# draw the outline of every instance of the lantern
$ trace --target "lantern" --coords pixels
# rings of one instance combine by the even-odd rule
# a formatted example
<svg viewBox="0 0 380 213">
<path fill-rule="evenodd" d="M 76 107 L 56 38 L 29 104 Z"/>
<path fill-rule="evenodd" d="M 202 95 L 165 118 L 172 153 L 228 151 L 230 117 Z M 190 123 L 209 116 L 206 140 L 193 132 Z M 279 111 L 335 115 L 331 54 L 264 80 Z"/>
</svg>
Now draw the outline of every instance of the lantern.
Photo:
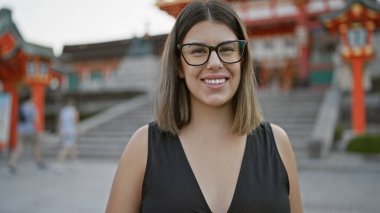
<svg viewBox="0 0 380 213">
<path fill-rule="evenodd" d="M 380 5 L 367 0 L 349 0 L 346 6 L 342 10 L 319 17 L 322 23 L 330 32 L 338 32 L 342 42 L 342 46 L 341 53 L 344 60 L 351 64 L 352 70 L 353 87 L 352 90 L 352 104 L 351 108 L 352 114 L 352 126 L 355 133 L 360 134 L 365 132 L 366 126 L 365 99 L 365 95 L 363 87 L 363 69 L 365 62 L 373 58 L 374 57 L 374 53 L 372 41 L 373 32 L 375 28 L 380 26 Z"/>
</svg>

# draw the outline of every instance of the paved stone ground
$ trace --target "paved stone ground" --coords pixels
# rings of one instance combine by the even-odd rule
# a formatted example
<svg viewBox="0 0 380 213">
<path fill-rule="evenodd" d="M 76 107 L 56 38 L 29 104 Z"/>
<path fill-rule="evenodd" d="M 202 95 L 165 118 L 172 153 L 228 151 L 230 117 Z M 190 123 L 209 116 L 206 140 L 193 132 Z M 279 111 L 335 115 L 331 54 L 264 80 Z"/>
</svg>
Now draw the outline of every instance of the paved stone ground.
<svg viewBox="0 0 380 213">
<path fill-rule="evenodd" d="M 3 156 L 0 161 L 0 213 L 19 213 L 23 212 L 36 213 L 81 213 L 85 212 L 98 213 L 104 212 L 118 160 L 85 159 L 78 162 L 68 163 L 61 174 L 56 172 L 54 163 L 49 163 L 49 170 L 38 170 L 26 152 L 19 165 L 19 174 L 11 177 L 5 170 L 5 160 Z M 380 161 L 376 159 L 365 159 L 361 157 L 344 153 L 332 154 L 329 158 L 322 160 L 311 160 L 299 163 L 300 167 L 300 182 L 304 208 L 304 213 L 375 213 L 380 211 Z"/>
<path fill-rule="evenodd" d="M 380 186 L 379 182 L 380 174 L 379 172 L 365 172 L 343 171 L 317 171 L 300 171 L 301 186 L 304 208 L 306 213 L 375 213 L 380 211 Z"/>
<path fill-rule="evenodd" d="M 62 173 L 58 173 L 53 163 L 49 164 L 48 170 L 39 170 L 34 164 L 30 158 L 26 161 L 20 162 L 19 169 L 19 174 L 16 176 L 10 176 L 5 170 L 4 164 L 2 161 L 2 171 L 0 175 L 0 213 L 20 213 L 24 212 L 35 213 L 91 213 L 104 212 L 116 167 L 118 161 L 113 161 L 85 160 L 73 163 L 69 163 L 63 168 Z"/>
</svg>

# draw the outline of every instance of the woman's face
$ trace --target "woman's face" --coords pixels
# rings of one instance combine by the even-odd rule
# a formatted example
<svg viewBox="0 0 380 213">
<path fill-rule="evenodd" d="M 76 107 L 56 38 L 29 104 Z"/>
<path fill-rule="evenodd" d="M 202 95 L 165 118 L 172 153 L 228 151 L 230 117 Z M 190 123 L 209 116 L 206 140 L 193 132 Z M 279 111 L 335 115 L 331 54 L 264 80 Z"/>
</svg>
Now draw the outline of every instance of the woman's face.
<svg viewBox="0 0 380 213">
<path fill-rule="evenodd" d="M 200 50 L 187 46 L 182 48 L 182 52 L 186 54 L 192 54 L 193 58 L 190 58 L 194 61 L 185 60 L 183 56 L 181 56 L 181 66 L 180 77 L 184 78 L 187 87 L 190 93 L 192 104 L 200 104 L 214 107 L 218 107 L 230 104 L 232 99 L 236 92 L 240 82 L 241 74 L 241 62 L 229 64 L 222 62 L 215 51 L 211 51 L 211 54 L 208 60 L 205 64 L 197 66 L 190 66 L 187 62 L 200 64 L 198 63 L 203 60 L 197 61 L 198 54 L 202 55 L 201 50 Z M 200 43 L 212 46 L 216 46 L 222 42 L 236 40 L 238 39 L 232 30 L 224 24 L 212 21 L 204 21 L 198 23 L 192 27 L 186 35 L 183 41 L 183 44 L 196 43 Z M 220 48 L 219 53 L 220 55 L 224 54 L 223 51 L 228 52 L 230 47 L 227 46 L 225 50 Z"/>
</svg>

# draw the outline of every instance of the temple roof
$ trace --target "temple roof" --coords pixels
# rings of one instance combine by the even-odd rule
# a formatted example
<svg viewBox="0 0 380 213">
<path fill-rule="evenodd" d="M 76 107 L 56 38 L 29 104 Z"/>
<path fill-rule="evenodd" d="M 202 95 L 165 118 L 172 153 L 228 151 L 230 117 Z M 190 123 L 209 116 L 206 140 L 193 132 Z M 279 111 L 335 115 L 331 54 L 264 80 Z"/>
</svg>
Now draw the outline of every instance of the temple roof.
<svg viewBox="0 0 380 213">
<path fill-rule="evenodd" d="M 341 9 L 319 17 L 319 19 L 325 26 L 331 30 L 336 30 L 337 26 L 341 23 L 352 24 L 356 21 L 365 21 L 372 20 L 377 27 L 380 27 L 380 4 L 369 0 L 348 0 L 345 6 Z M 351 8 L 355 6 L 357 8 Z"/>
<path fill-rule="evenodd" d="M 82 44 L 72 45 L 65 45 L 61 54 L 60 59 L 65 62 L 72 61 L 91 59 L 104 58 L 109 58 L 118 57 L 126 54 L 126 51 L 129 45 L 130 41 L 126 39 L 122 40 L 112 41 L 107 42 L 93 43 Z"/>
<path fill-rule="evenodd" d="M 293 19 L 298 15 L 298 10 L 295 0 L 253 0 L 249 1 L 245 0 L 230 0 L 231 4 L 242 20 L 250 24 L 267 25 L 271 20 L 274 21 L 284 18 Z M 310 0 L 308 1 L 303 1 L 306 5 L 305 4 L 307 14 L 311 16 L 319 15 L 321 13 L 325 13 L 328 11 L 339 9 L 343 7 L 346 0 Z M 165 11 L 171 15 L 175 17 L 179 14 L 179 12 L 191 1 L 187 0 L 157 0 L 156 4 L 160 9 Z"/>
<path fill-rule="evenodd" d="M 29 55 L 35 55 L 47 58 L 55 58 L 54 52 L 52 48 L 39 45 L 27 42 L 24 42 L 22 46 L 22 48 L 28 56 Z"/>
<path fill-rule="evenodd" d="M 15 23 L 13 22 L 12 17 L 12 12 L 11 10 L 6 8 L 2 8 L 1 10 L 0 8 L 0 36 L 1 36 L 7 33 L 10 33 L 15 40 L 16 46 L 13 51 L 4 57 L 2 58 L 8 59 L 12 58 L 12 57 L 16 51 L 20 50 L 24 51 L 27 55 L 39 56 L 49 58 L 55 58 L 54 53 L 52 48 L 47 47 L 31 43 L 25 41 L 19 31 Z"/>
<path fill-rule="evenodd" d="M 1 10 L 0 8 L 0 35 L 1 35 L 7 32 L 12 32 L 13 35 L 16 40 L 21 43 L 24 41 L 18 29 L 12 19 L 12 12 L 11 10 L 6 8 L 2 8 Z"/>
<path fill-rule="evenodd" d="M 67 62 L 83 60 L 87 60 L 102 59 L 118 57 L 132 56 L 136 56 L 152 54 L 159 55 L 161 52 L 167 36 L 166 33 L 162 35 L 148 36 L 137 38 L 126 39 L 104 42 L 73 45 L 68 45 L 64 46 L 62 54 L 60 57 L 61 61 Z"/>
<path fill-rule="evenodd" d="M 299 10 L 297 6 L 294 2 L 294 0 L 268 1 L 259 1 L 236 2 L 232 5 L 237 12 L 239 16 L 246 24 L 251 25 L 266 25 L 271 22 L 274 23 L 283 20 L 296 20 L 296 18 L 299 14 Z M 324 13 L 336 10 L 343 8 L 345 4 L 345 0 L 328 0 L 324 1 L 318 0 L 309 0 L 305 6 L 305 11 L 309 17 L 317 16 Z"/>
<path fill-rule="evenodd" d="M 161 10 L 165 11 L 170 15 L 176 18 L 181 11 L 191 0 L 156 0 L 156 4 Z M 226 1 L 233 2 L 245 2 L 249 0 L 246 0 L 228 0 Z M 250 0 L 251 1 L 263 1 L 261 0 Z"/>
</svg>

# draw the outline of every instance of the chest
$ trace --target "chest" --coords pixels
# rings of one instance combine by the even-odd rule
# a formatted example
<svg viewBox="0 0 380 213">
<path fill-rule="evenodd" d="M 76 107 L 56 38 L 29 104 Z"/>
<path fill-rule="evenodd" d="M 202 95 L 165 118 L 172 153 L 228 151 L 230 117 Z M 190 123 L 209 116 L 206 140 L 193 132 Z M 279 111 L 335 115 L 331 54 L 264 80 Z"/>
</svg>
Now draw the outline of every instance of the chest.
<svg viewBox="0 0 380 213">
<path fill-rule="evenodd" d="M 200 143 L 182 138 L 180 142 L 182 147 L 182 150 L 187 162 L 187 166 L 191 172 L 202 196 L 210 210 L 213 212 L 227 212 L 233 198 L 238 180 L 244 155 L 246 144 L 246 137 L 239 137 L 232 140 L 215 139 L 214 143 Z"/>
<path fill-rule="evenodd" d="M 160 144 L 159 150 L 154 150 L 148 163 L 147 174 L 144 181 L 143 194 L 142 212 L 288 212 L 289 208 L 287 177 L 281 164 L 276 162 L 277 158 L 264 153 L 257 153 L 257 147 L 253 146 L 252 141 L 248 140 L 242 147 L 236 147 L 235 151 L 229 151 L 217 150 L 211 151 L 207 148 L 202 151 L 195 147 L 182 146 L 178 139 L 168 143 Z"/>
</svg>

